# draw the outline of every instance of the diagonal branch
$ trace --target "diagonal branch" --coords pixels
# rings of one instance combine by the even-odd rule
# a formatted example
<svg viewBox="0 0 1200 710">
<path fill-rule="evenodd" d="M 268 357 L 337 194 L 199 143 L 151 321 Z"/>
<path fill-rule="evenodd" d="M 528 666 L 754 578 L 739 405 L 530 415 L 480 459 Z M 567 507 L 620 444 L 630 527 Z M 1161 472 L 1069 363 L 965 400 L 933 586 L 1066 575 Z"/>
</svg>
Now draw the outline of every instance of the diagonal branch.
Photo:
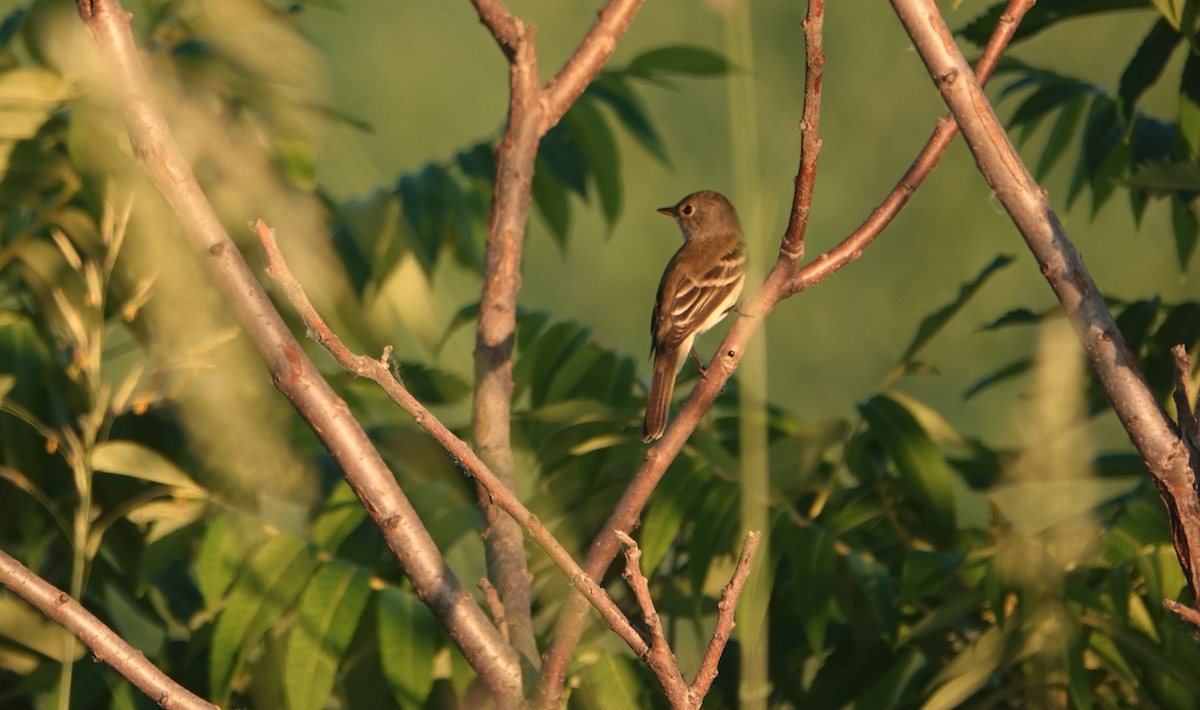
<svg viewBox="0 0 1200 710">
<path fill-rule="evenodd" d="M 746 317 L 737 318 L 703 376 L 664 435 L 650 450 L 610 517 L 592 543 L 584 568 L 590 576 L 601 577 L 618 551 L 617 531 L 631 532 L 656 485 L 735 370 L 746 345 L 759 323 L 779 301 L 824 279 L 851 262 L 881 233 L 933 169 L 958 129 L 951 119 L 944 118 L 917 160 L 872 216 L 842 243 L 800 269 L 794 268 L 803 253 L 803 237 L 812 191 L 811 181 L 815 179 L 815 159 L 820 146 L 817 128 L 820 81 L 806 78 L 805 114 L 801 122 L 804 133 L 801 162 L 789 224 L 779 258 L 760 290 L 739 309 Z M 543 662 L 543 708 L 557 707 L 569 659 L 582 633 L 588 606 L 576 594 L 565 604 Z M 1033 0 L 1012 0 L 979 62 L 980 81 L 986 81 L 1024 14 L 1033 4 Z M 808 34 L 820 32 L 823 3 L 811 2 L 805 23 L 807 64 L 810 72 L 825 65 L 818 38 Z"/>
<path fill-rule="evenodd" d="M 515 21 L 501 0 L 471 0 L 477 11 L 480 22 L 490 31 L 503 53 L 511 61 L 515 58 L 517 43 L 517 27 Z"/>
<path fill-rule="evenodd" d="M 600 12 L 597 20 L 576 51 L 546 87 L 546 130 L 555 125 L 571 105 L 583 92 L 612 54 L 644 0 L 611 0 Z"/>
<path fill-rule="evenodd" d="M 1099 382 L 1154 479 L 1170 515 L 1176 551 L 1185 573 L 1194 599 L 1200 588 L 1200 506 L 1188 449 L 1154 395 L 1074 245 L 1048 201 L 1046 192 L 1037 184 L 1016 151 L 978 83 L 974 79 L 932 0 L 891 0 L 894 7 L 943 98 L 952 111 L 984 178 L 1002 203 L 1040 265 L 1043 274 L 1069 316 Z"/>
<path fill-rule="evenodd" d="M 717 675 L 718 663 L 735 625 L 735 613 L 738 600 L 748 578 L 761 538 L 761 532 L 750 532 L 745 540 L 742 552 L 731 580 L 722 591 L 721 599 L 718 603 L 718 616 L 711 640 L 707 648 L 696 676 L 689 690 L 689 694 L 697 705 L 706 695 L 713 681 Z"/>
<path fill-rule="evenodd" d="M 166 710 L 218 710 L 217 706 L 208 703 L 177 683 L 150 662 L 141 652 L 134 648 L 67 594 L 46 582 L 10 556 L 0 550 L 0 583 L 70 631 L 92 650 L 94 659 L 107 663 L 148 697 Z"/>
<path fill-rule="evenodd" d="M 274 383 L 307 421 L 343 471 L 423 601 L 440 620 L 501 707 L 514 707 L 522 701 L 519 660 L 447 565 L 438 548 L 360 425 L 306 356 L 238 252 L 197 183 L 191 169 L 175 143 L 138 56 L 126 14 L 116 0 L 81 0 L 79 9 L 110 80 L 139 164 L 176 214 L 185 235 L 199 254 L 215 285 L 272 373 Z"/>
<path fill-rule="evenodd" d="M 388 362 L 390 346 L 380 360 L 354 354 L 327 325 L 313 306 L 284 261 L 272 230 L 260 220 L 252 227 L 268 256 L 268 273 L 278 284 L 300 315 L 314 340 L 326 348 L 342 367 L 356 375 L 369 378 L 378 384 L 393 402 L 410 414 L 416 423 L 435 438 L 478 483 L 483 490 L 506 515 L 507 519 L 519 522 L 521 527 L 546 553 L 553 563 L 561 569 L 570 581 L 601 614 L 607 623 L 639 657 L 646 657 L 650 650 L 645 641 L 599 584 L 587 575 L 538 519 L 467 444 L 456 436 L 418 401 L 391 372 Z"/>
</svg>

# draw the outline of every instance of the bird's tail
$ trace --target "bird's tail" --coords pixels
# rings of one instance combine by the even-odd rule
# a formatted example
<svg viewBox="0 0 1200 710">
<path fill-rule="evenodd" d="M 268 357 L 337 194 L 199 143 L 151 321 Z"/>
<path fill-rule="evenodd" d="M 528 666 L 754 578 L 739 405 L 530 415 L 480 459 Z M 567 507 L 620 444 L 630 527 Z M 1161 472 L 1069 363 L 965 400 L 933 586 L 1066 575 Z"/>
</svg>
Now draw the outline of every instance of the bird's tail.
<svg viewBox="0 0 1200 710">
<path fill-rule="evenodd" d="M 652 380 L 648 396 L 643 431 L 643 441 L 648 442 L 660 438 L 667 426 L 679 355 L 679 351 L 657 353 L 655 357 Z"/>
</svg>

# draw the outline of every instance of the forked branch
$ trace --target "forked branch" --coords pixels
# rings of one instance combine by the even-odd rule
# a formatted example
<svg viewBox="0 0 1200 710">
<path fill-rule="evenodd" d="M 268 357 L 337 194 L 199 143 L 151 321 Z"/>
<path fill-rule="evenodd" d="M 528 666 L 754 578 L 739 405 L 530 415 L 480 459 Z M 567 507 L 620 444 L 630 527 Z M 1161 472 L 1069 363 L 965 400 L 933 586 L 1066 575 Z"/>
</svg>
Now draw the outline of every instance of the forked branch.
<svg viewBox="0 0 1200 710">
<path fill-rule="evenodd" d="M 1043 191 L 1028 171 L 954 41 L 933 0 L 891 0 L 894 7 L 943 98 L 952 111 L 983 176 L 1018 228 L 1075 328 L 1096 377 L 1157 484 L 1169 512 L 1176 551 L 1185 573 L 1194 599 L 1200 586 L 1200 508 L 1190 450 L 1161 406 L 1114 321 L 1101 294 Z"/>
</svg>

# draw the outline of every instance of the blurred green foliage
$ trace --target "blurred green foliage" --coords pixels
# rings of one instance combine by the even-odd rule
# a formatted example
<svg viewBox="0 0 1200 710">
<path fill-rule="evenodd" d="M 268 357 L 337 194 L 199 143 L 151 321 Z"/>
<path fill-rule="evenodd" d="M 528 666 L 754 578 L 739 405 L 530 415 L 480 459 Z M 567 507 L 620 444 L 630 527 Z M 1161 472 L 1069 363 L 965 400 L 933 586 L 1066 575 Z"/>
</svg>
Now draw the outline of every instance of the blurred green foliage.
<svg viewBox="0 0 1200 710">
<path fill-rule="evenodd" d="M 484 690 L 418 598 L 336 467 L 298 424 L 289 444 L 313 471 L 316 492 L 288 525 L 222 481 L 180 417 L 179 382 L 194 364 L 164 364 L 155 356 L 163 338 L 140 316 L 155 296 L 155 275 L 125 261 L 129 208 L 89 159 L 121 139 L 79 129 L 92 112 L 42 31 L 60 3 L 36 2 L 0 23 L 0 392 L 0 547 L 84 603 L 165 671 L 200 695 L 233 708 L 477 708 Z M 1200 691 L 1200 657 L 1191 634 L 1160 606 L 1163 598 L 1191 601 L 1174 553 L 1162 505 L 1138 458 L 1073 437 L 1107 407 L 1095 383 L 1057 367 L 1048 348 L 980 376 L 966 397 L 1020 376 L 1029 378 L 1035 429 L 1019 447 L 998 447 L 961 435 L 959 426 L 895 385 L 938 369 L 924 353 L 1012 258 L 1000 255 L 960 287 L 957 297 L 911 324 L 915 334 L 878 387 L 862 396 L 852 418 L 807 423 L 782 406 L 769 409 L 772 531 L 770 631 L 771 703 L 795 708 L 1194 707 Z M 363 197 L 339 201 L 321 191 L 312 151 L 289 110 L 368 130 L 367 123 L 329 107 L 293 98 L 206 30 L 187 3 L 150 3 L 136 19 L 140 38 L 171 81 L 214 98 L 215 111 L 243 118 L 267 147 L 271 172 L 293 194 L 316 195 L 349 290 L 350 309 L 363 312 L 408 260 L 429 276 L 444 256 L 477 273 L 492 187 L 494 135 L 398 178 Z M 645 393 L 635 358 L 606 344 L 585 325 L 546 311 L 522 310 L 517 321 L 513 436 L 526 500 L 570 550 L 583 552 L 645 454 L 639 428 Z M 1090 188 L 1093 214 L 1122 189 L 1138 219 L 1152 197 L 1172 200 L 1178 261 L 1186 267 L 1196 240 L 1196 53 L 1188 53 L 1179 82 L 1180 110 L 1173 122 L 1145 115 L 1136 105 L 1175 53 L 1196 43 L 1194 2 L 1154 4 L 1163 14 L 1126 68 L 1116 93 L 1057 72 L 1009 60 L 1001 99 L 1023 95 L 1009 123 L 1023 141 L 1056 116 L 1036 167 L 1040 179 L 1077 145 L 1069 202 Z M 738 387 L 732 381 L 662 480 L 637 529 L 643 565 L 685 674 L 693 673 L 738 549 Z M 701 48 L 673 45 L 640 53 L 620 68 L 607 68 L 540 146 L 533 201 L 561 251 L 573 239 L 571 194 L 593 201 L 610 232 L 623 212 L 625 184 L 617 126 L 659 162 L 670 162 L 640 89 L 734 71 L 721 56 Z M 322 368 L 362 421 L 456 571 L 479 571 L 481 521 L 473 487 L 447 455 L 374 389 L 322 361 Z M 19 599 L 0 593 L 0 707 L 141 708 L 153 705 Z M 571 670 L 572 708 L 663 707 L 654 677 L 598 624 L 588 632 Z M 1119 306 L 1118 325 L 1168 408 L 1172 344 L 1200 345 L 1200 302 L 1165 303 L 1150 294 Z M 449 411 L 470 395 L 470 385 L 436 360 L 400 362 L 396 373 L 422 401 Z M 1144 2 L 1040 2 L 1022 27 L 1018 41 L 1075 16 L 1150 6 Z M 569 584 L 533 547 L 536 631 L 543 642 Z M 1038 327 L 1041 341 L 1052 342 L 1057 312 L 1014 304 L 982 328 Z M 733 639 L 705 707 L 737 707 L 738 641 Z M 978 45 L 1000 14 L 992 9 L 961 32 Z M 292 33 L 296 9 L 264 13 L 271 28 Z M 633 618 L 636 607 L 614 570 L 607 587 Z M 442 347 L 477 314 L 469 304 L 447 325 Z M 208 164 L 197 166 L 210 187 L 232 179 Z M 689 361 L 677 390 L 683 398 L 699 372 Z M 353 316 L 340 316 L 364 343 L 373 337 Z M 1056 399 L 1045 392 L 1057 377 L 1073 395 Z"/>
</svg>

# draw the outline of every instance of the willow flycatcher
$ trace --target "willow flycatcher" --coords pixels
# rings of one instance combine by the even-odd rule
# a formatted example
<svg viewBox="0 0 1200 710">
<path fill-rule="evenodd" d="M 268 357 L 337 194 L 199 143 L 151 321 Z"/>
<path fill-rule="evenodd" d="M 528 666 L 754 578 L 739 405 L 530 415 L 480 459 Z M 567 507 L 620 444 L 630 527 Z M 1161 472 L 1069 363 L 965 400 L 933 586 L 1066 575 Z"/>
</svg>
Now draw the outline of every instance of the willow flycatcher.
<svg viewBox="0 0 1200 710">
<path fill-rule="evenodd" d="M 661 437 L 666 428 L 676 375 L 692 348 L 696 336 L 709 330 L 722 320 L 736 304 L 744 284 L 746 256 L 744 241 L 736 211 L 726 198 L 714 191 L 700 191 L 686 197 L 673 207 L 660 208 L 658 212 L 674 217 L 682 232 L 684 243 L 668 264 L 660 282 L 651 322 L 652 350 L 654 365 L 643 429 L 643 440 L 648 442 Z"/>
</svg>

